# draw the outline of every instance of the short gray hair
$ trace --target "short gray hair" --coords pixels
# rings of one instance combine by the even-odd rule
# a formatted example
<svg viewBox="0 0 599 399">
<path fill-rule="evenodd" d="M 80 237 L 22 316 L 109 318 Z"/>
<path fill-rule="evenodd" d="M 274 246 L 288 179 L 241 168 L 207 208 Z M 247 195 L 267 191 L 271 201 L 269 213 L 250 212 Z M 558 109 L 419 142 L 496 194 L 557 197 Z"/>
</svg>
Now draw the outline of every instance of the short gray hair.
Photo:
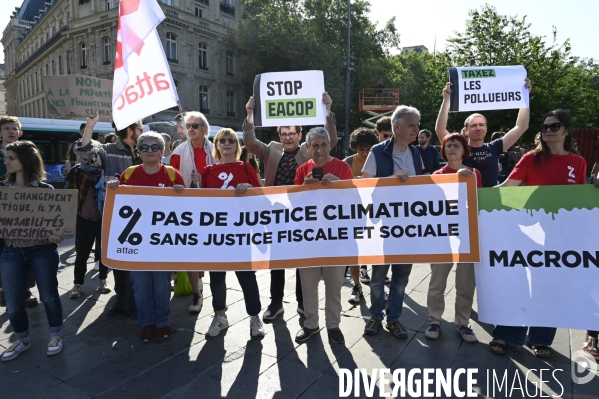
<svg viewBox="0 0 599 399">
<path fill-rule="evenodd" d="M 165 143 L 163 138 L 161 134 L 157 132 L 153 131 L 149 131 L 149 132 L 142 133 L 139 137 L 137 141 L 137 148 L 140 148 L 143 142 L 149 140 L 156 140 L 162 151 L 165 147 Z"/>
<path fill-rule="evenodd" d="M 188 121 L 198 119 L 202 120 L 203 125 L 206 127 L 206 135 L 208 135 L 210 131 L 210 126 L 204 114 L 198 111 L 189 111 L 184 114 L 184 123 L 191 123 Z"/>
<path fill-rule="evenodd" d="M 396 108 L 391 117 L 391 121 L 392 127 L 397 122 L 401 120 L 402 120 L 405 115 L 410 114 L 415 115 L 419 120 L 421 117 L 420 113 L 416 108 L 409 106 L 401 105 Z"/>
<path fill-rule="evenodd" d="M 318 137 L 325 138 L 330 144 L 330 139 L 328 131 L 323 127 L 316 127 L 309 130 L 306 136 L 306 146 L 310 146 L 311 140 Z"/>
</svg>

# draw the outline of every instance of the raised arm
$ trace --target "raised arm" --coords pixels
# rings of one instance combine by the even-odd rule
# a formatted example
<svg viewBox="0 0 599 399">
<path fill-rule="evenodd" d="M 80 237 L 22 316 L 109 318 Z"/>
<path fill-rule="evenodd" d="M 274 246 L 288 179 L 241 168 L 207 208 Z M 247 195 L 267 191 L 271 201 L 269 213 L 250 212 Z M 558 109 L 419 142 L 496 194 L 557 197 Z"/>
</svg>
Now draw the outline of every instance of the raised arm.
<svg viewBox="0 0 599 399">
<path fill-rule="evenodd" d="M 268 154 L 269 150 L 267 145 L 256 138 L 255 133 L 254 124 L 253 111 L 255 107 L 255 100 L 252 95 L 248 101 L 246 105 L 247 116 L 245 121 L 243 125 L 243 138 L 244 144 L 250 152 L 260 157 L 265 163 L 268 158 Z"/>
<path fill-rule="evenodd" d="M 447 126 L 448 116 L 450 105 L 451 83 L 447 82 L 442 92 L 443 100 L 438 116 L 435 127 L 436 132 L 441 143 L 446 135 L 451 134 L 447 130 Z"/>
<path fill-rule="evenodd" d="M 522 136 L 529 126 L 530 116 L 530 108 L 521 108 L 519 111 L 515 127 L 511 129 L 508 133 L 503 136 L 503 151 L 507 151 L 510 147 L 514 145 L 518 139 Z M 526 84 L 525 85 L 526 89 L 530 92 L 532 88 L 530 80 L 527 77 L 525 80 Z"/>
<path fill-rule="evenodd" d="M 329 96 L 327 92 L 323 93 L 322 101 L 326 107 L 326 122 L 324 127 L 329 134 L 330 145 L 333 149 L 337 144 L 338 141 L 337 134 L 335 116 L 331 111 L 332 101 L 331 97 Z"/>
<path fill-rule="evenodd" d="M 99 114 L 97 110 L 96 110 L 95 114 L 93 117 L 87 116 L 86 125 L 81 141 L 81 147 L 85 146 L 91 142 L 93 131 L 95 126 L 99 119 Z"/>
</svg>

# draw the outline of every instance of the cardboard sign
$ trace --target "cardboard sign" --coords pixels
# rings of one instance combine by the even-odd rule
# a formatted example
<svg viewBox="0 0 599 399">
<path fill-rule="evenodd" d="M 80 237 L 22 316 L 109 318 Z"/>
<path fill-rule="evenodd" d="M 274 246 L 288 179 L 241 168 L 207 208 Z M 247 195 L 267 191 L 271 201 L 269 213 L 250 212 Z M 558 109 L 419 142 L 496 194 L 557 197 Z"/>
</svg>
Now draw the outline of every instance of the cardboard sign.
<svg viewBox="0 0 599 399">
<path fill-rule="evenodd" d="M 326 107 L 322 102 L 322 95 L 324 91 L 324 77 L 322 71 L 300 71 L 296 72 L 280 72 L 257 75 L 255 79 L 253 93 L 256 103 L 254 111 L 254 119 L 256 127 L 310 125 L 323 125 L 326 121 Z"/>
<path fill-rule="evenodd" d="M 479 216 L 481 251 L 481 263 L 475 266 L 479 321 L 508 326 L 531 326 L 599 330 L 599 251 L 597 246 L 596 223 L 599 218 L 599 189 L 589 185 L 489 188 L 479 190 Z"/>
<path fill-rule="evenodd" d="M 93 116 L 97 108 L 101 121 L 112 121 L 112 89 L 113 81 L 104 79 L 81 75 L 67 75 L 63 76 L 43 76 L 43 84 L 46 94 L 46 99 L 49 118 L 65 118 Z"/>
<path fill-rule="evenodd" d="M 250 270 L 362 264 L 473 261 L 479 261 L 475 179 L 450 174 L 412 177 L 402 184 L 397 178 L 351 180 L 334 182 L 324 186 L 320 184 L 258 188 L 249 189 L 240 197 L 236 197 L 233 190 L 187 189 L 178 194 L 169 188 L 132 187 L 122 186 L 115 190 L 108 190 L 103 219 L 103 262 L 110 267 L 127 270 Z"/>
<path fill-rule="evenodd" d="M 529 92 L 525 87 L 526 69 L 522 66 L 494 66 L 490 67 L 474 67 L 448 68 L 452 91 L 450 101 L 450 111 L 455 112 L 529 108 Z"/>
<path fill-rule="evenodd" d="M 56 190 L 37 188 L 13 187 L 0 187 L 0 238 L 7 239 L 36 239 L 47 238 L 52 235 L 60 236 L 66 239 L 74 237 L 77 213 L 77 190 Z"/>
</svg>

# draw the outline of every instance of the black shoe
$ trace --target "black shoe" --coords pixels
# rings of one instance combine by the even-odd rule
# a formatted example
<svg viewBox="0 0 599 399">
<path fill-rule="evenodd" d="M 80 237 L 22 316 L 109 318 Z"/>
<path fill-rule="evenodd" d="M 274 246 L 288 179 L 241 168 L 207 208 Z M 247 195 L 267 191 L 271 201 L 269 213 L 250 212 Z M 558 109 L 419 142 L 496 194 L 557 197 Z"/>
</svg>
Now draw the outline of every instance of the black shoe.
<svg viewBox="0 0 599 399">
<path fill-rule="evenodd" d="M 295 342 L 297 343 L 301 343 L 305 342 L 313 335 L 319 332 L 319 328 L 311 329 L 304 327 L 296 334 Z"/>
<path fill-rule="evenodd" d="M 284 307 L 283 309 L 282 303 L 276 303 L 272 302 L 267 308 L 263 315 L 263 319 L 266 320 L 274 320 L 278 315 L 283 313 L 284 311 Z"/>
<path fill-rule="evenodd" d="M 117 295 L 117 299 L 114 305 L 108 309 L 107 313 L 105 314 L 109 317 L 113 317 L 116 316 L 120 314 L 124 314 L 123 301 L 122 296 L 118 295 Z"/>
<path fill-rule="evenodd" d="M 338 327 L 336 328 L 327 329 L 328 336 L 331 341 L 337 344 L 342 344 L 345 342 L 344 337 L 340 329 Z"/>
<path fill-rule="evenodd" d="M 25 306 L 28 307 L 33 307 L 37 305 L 38 305 L 38 299 L 29 291 L 27 291 L 27 298 L 25 302 Z"/>
<path fill-rule="evenodd" d="M 393 335 L 394 336 L 398 338 L 404 339 L 408 337 L 408 333 L 404 326 L 403 326 L 398 320 L 387 324 L 387 328 Z"/>
<path fill-rule="evenodd" d="M 5 307 L 6 305 L 6 303 L 3 291 L 0 287 L 0 307 Z"/>
<path fill-rule="evenodd" d="M 372 316 L 365 326 L 364 333 L 364 334 L 369 335 L 373 335 L 377 334 L 382 322 L 383 321 Z"/>
<path fill-rule="evenodd" d="M 361 268 L 360 271 L 360 282 L 364 284 L 369 284 L 371 280 L 367 270 L 366 268 Z"/>
</svg>

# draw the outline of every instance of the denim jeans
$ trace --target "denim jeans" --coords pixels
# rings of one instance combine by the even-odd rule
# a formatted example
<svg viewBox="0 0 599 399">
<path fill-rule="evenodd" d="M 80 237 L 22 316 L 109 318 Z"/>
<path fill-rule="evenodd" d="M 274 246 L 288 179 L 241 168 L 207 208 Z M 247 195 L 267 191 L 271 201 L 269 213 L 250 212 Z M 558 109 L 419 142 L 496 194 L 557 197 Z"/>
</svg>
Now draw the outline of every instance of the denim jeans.
<svg viewBox="0 0 599 399">
<path fill-rule="evenodd" d="M 28 269 L 32 271 L 38 286 L 41 301 L 44 305 L 51 333 L 59 333 L 62 328 L 62 308 L 58 288 L 57 274 L 59 262 L 59 256 L 56 244 L 48 244 L 39 246 L 18 248 L 10 247 L 4 247 L 0 260 L 0 270 L 2 275 L 3 285 L 9 319 L 14 332 L 20 338 L 28 337 L 29 323 L 28 317 L 25 307 Z"/>
<path fill-rule="evenodd" d="M 285 279 L 285 269 L 276 269 L 270 271 L 271 279 L 270 290 L 271 298 L 271 302 L 275 303 L 282 304 L 283 299 L 284 295 Z M 296 299 L 299 304 L 303 304 L 302 288 L 301 283 L 299 268 L 296 272 Z"/>
<path fill-rule="evenodd" d="M 171 289 L 170 281 L 172 272 L 158 271 L 130 271 L 130 278 L 134 292 L 135 302 L 137 306 L 137 317 L 139 324 L 143 327 L 150 325 L 154 325 L 158 328 L 169 325 Z"/>
<path fill-rule="evenodd" d="M 101 230 L 102 220 L 95 221 L 91 221 L 78 216 L 76 223 L 76 236 L 75 241 L 76 255 L 74 271 L 74 284 L 84 285 L 85 274 L 87 271 L 87 265 L 88 259 L 95 241 L 96 245 L 96 251 L 101 251 Z M 107 278 L 108 268 L 100 261 L 99 268 L 99 279 L 104 280 Z"/>
<path fill-rule="evenodd" d="M 385 278 L 390 266 L 392 271 L 392 275 L 389 290 L 389 297 L 387 305 L 387 323 L 397 321 L 401 316 L 403 308 L 403 301 L 406 288 L 412 268 L 412 264 L 387 264 L 385 265 L 373 265 L 372 269 L 370 286 L 371 292 L 371 306 L 369 309 L 371 316 L 381 320 L 383 319 L 385 306 L 384 292 Z"/>
<path fill-rule="evenodd" d="M 528 342 L 537 345 L 545 345 L 550 346 L 553 342 L 557 330 L 556 328 L 542 327 L 531 327 L 509 326 L 505 326 L 497 325 L 494 329 L 492 334 L 494 339 L 502 340 L 512 345 L 519 346 L 524 345 L 528 331 Z"/>
<path fill-rule="evenodd" d="M 261 305 L 258 286 L 257 283 L 255 271 L 238 271 L 235 272 L 242 289 L 247 313 L 251 316 L 258 315 L 261 309 Z M 210 272 L 210 286 L 213 298 L 212 301 L 213 307 L 215 311 L 220 311 L 226 309 L 226 272 Z"/>
</svg>

